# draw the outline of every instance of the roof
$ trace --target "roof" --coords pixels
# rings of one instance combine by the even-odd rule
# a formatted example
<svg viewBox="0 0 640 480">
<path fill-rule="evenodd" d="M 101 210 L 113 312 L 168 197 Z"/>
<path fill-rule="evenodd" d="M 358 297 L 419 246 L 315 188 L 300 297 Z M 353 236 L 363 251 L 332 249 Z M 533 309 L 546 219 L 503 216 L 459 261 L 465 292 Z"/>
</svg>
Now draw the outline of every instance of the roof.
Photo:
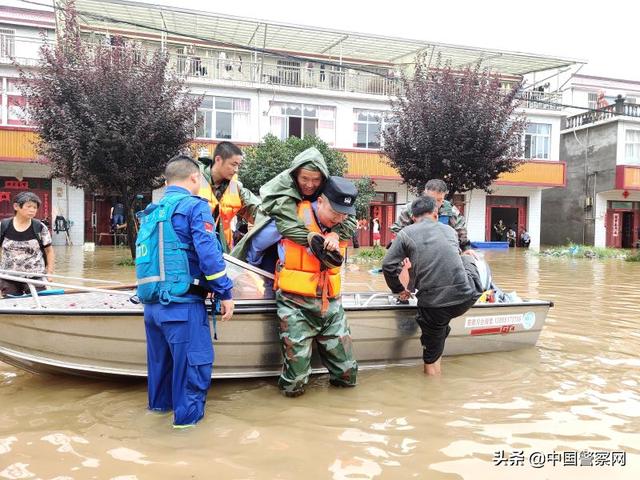
<svg viewBox="0 0 640 480">
<path fill-rule="evenodd" d="M 526 53 L 487 49 L 416 40 L 298 25 L 212 13 L 124 0 L 76 0 L 76 6 L 82 22 L 90 29 L 106 29 L 112 31 L 159 35 L 162 30 L 172 37 L 195 38 L 223 46 L 248 46 L 286 54 L 331 59 L 338 61 L 388 65 L 413 62 L 417 53 L 441 55 L 443 60 L 451 62 L 454 69 L 481 61 L 484 66 L 503 74 L 520 76 L 529 73 L 558 68 L 585 62 L 581 60 L 555 57 Z M 61 0 L 54 0 L 55 5 L 61 6 Z"/>
</svg>

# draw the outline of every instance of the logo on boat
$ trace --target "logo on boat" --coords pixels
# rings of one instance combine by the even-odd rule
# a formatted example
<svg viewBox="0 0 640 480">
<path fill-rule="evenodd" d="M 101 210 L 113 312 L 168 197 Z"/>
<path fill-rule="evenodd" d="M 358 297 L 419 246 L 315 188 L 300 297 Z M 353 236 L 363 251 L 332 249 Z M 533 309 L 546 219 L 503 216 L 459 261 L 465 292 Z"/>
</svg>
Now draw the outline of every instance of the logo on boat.
<svg viewBox="0 0 640 480">
<path fill-rule="evenodd" d="M 503 315 L 467 317 L 465 321 L 465 329 L 472 329 L 469 333 L 473 335 L 505 334 L 514 332 L 517 325 L 522 325 L 523 329 L 530 330 L 535 324 L 535 314 L 532 312 L 527 312 L 523 314 L 513 314 Z"/>
<path fill-rule="evenodd" d="M 535 313 L 531 312 L 527 312 L 523 315 L 522 322 L 523 328 L 527 329 L 525 330 L 530 330 L 535 324 Z"/>
</svg>

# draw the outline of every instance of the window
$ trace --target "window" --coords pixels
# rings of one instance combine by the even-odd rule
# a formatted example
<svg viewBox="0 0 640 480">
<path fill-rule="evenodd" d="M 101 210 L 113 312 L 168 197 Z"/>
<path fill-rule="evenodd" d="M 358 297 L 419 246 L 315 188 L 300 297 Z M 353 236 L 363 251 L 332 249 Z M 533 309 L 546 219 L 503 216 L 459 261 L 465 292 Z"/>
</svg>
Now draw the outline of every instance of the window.
<svg viewBox="0 0 640 480">
<path fill-rule="evenodd" d="M 18 87 L 18 79 L 6 78 L 6 97 L 7 119 L 7 124 L 12 125 L 29 125 L 30 123 L 27 111 L 27 107 L 28 105 L 25 97 L 23 97 Z"/>
<path fill-rule="evenodd" d="M 627 129 L 625 133 L 625 164 L 640 165 L 640 130 Z"/>
<path fill-rule="evenodd" d="M 381 133 L 385 127 L 385 112 L 381 111 L 370 110 L 354 109 L 354 127 L 353 146 L 360 148 L 380 149 L 381 145 Z"/>
<path fill-rule="evenodd" d="M 588 95 L 588 108 L 591 109 L 596 109 L 597 107 L 598 93 L 596 92 L 589 92 Z"/>
<path fill-rule="evenodd" d="M 222 97 L 205 96 L 202 101 L 196 115 L 197 126 L 196 137 L 200 138 L 221 139 L 235 139 L 246 140 L 250 138 L 250 99 Z"/>
<path fill-rule="evenodd" d="M 311 135 L 317 136 L 331 146 L 335 143 L 335 108 L 333 107 L 303 104 L 272 102 L 270 109 L 271 113 L 270 120 L 270 129 L 271 133 L 283 141 L 292 136 L 300 138 Z"/>
<path fill-rule="evenodd" d="M 15 54 L 15 30 L 0 28 L 0 59 L 5 59 L 13 57 Z"/>
<path fill-rule="evenodd" d="M 524 157 L 528 159 L 549 159 L 550 146 L 551 124 L 529 123 L 525 134 Z"/>
</svg>

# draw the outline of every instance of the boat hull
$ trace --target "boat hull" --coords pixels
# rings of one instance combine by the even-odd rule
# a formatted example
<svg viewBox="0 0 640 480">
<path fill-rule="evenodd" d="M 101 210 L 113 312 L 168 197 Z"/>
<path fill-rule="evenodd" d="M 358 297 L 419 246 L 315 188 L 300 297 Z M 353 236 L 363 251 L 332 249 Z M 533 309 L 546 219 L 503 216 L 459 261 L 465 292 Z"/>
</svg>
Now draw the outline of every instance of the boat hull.
<svg viewBox="0 0 640 480">
<path fill-rule="evenodd" d="M 14 303 L 11 308 L 0 307 L 0 361 L 34 372 L 56 372 L 95 377 L 109 376 L 146 377 L 146 348 L 142 307 L 91 309 L 82 310 L 17 308 Z M 385 295 L 373 302 L 366 302 L 366 294 L 352 294 L 344 304 L 352 334 L 354 350 L 360 369 L 422 364 L 422 350 L 419 339 L 420 331 L 415 321 L 416 307 L 409 305 L 395 306 L 393 298 Z M 217 324 L 218 340 L 214 340 L 215 356 L 213 378 L 240 378 L 278 375 L 281 369 L 281 356 L 278 339 L 278 322 L 273 301 L 239 301 L 232 321 Z M 535 346 L 551 303 L 542 301 L 530 301 L 521 303 L 476 305 L 464 315 L 452 320 L 444 355 L 455 355 L 505 351 Z M 315 353 L 312 365 L 315 371 L 324 370 Z"/>
</svg>

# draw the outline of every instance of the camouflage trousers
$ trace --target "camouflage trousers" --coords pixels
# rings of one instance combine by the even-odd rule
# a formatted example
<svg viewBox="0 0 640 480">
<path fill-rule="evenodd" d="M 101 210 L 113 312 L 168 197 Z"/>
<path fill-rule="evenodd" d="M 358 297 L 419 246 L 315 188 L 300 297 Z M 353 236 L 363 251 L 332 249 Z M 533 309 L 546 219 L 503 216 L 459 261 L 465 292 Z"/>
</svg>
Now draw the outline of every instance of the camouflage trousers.
<svg viewBox="0 0 640 480">
<path fill-rule="evenodd" d="M 280 320 L 279 333 L 280 343 L 283 359 L 283 370 L 279 380 L 279 388 L 284 391 L 290 393 L 303 391 L 311 372 L 312 343 L 315 338 L 322 363 L 329 371 L 331 384 L 338 386 L 352 386 L 356 385 L 357 363 L 353 357 L 351 337 L 341 299 L 329 300 L 329 306 L 324 315 L 321 313 L 322 299 L 300 296 L 278 290 L 276 294 L 277 313 Z"/>
</svg>

